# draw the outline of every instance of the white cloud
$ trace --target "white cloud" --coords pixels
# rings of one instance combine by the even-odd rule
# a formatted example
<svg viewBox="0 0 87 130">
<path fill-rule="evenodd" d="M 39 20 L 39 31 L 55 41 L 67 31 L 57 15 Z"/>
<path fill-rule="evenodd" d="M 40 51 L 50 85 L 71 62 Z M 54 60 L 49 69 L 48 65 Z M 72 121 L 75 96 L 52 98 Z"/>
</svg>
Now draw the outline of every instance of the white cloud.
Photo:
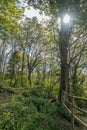
<svg viewBox="0 0 87 130">
<path fill-rule="evenodd" d="M 39 12 L 40 12 L 38 9 L 36 10 L 32 7 L 31 6 L 29 10 L 26 6 L 24 14 L 25 16 L 30 18 L 35 17 L 37 17 L 39 22 L 41 22 L 43 20 L 49 20 L 50 18 L 44 14 L 44 11 L 41 15 Z"/>
<path fill-rule="evenodd" d="M 24 16 L 29 18 L 36 17 L 37 17 L 39 22 L 45 21 L 50 19 L 50 17 L 45 15 L 43 11 L 41 15 L 39 9 L 35 10 L 32 6 L 29 7 L 28 3 L 27 5 L 27 0 L 17 0 L 23 5 L 21 6 L 25 8 L 24 15 Z M 26 19 L 23 17 L 22 20 L 23 21 Z M 19 24 L 21 21 L 20 19 Z"/>
</svg>

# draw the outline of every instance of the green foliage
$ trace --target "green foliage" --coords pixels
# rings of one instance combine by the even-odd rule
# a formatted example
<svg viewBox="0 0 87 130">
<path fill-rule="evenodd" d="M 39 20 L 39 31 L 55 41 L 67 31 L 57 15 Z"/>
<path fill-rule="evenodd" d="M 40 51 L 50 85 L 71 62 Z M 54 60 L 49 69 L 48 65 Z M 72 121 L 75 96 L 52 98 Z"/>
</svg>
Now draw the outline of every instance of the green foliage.
<svg viewBox="0 0 87 130">
<path fill-rule="evenodd" d="M 66 119 L 70 121 L 71 118 L 69 113 L 65 108 L 65 107 L 60 104 L 58 104 L 58 110 L 57 108 L 58 113 Z"/>
<path fill-rule="evenodd" d="M 73 87 L 73 92 L 75 96 L 81 97 L 85 97 L 85 93 L 84 88 L 81 84 L 81 87 L 80 84 L 79 86 L 77 82 Z M 76 99 L 75 102 L 78 107 L 86 107 L 86 101 L 82 100 L 80 100 Z"/>
<path fill-rule="evenodd" d="M 0 31 L 3 35 L 4 33 L 5 39 L 7 35 L 8 37 L 9 33 L 11 35 L 15 32 L 17 32 L 18 28 L 18 22 L 20 18 L 21 14 L 21 9 L 19 9 L 16 5 L 16 0 L 9 0 L 11 1 L 7 0 L 2 0 L 4 1 L 0 0 L 0 30 L 2 31 Z"/>
<path fill-rule="evenodd" d="M 59 116 L 60 118 L 60 109 L 58 112 L 58 107 L 55 103 L 54 105 L 48 102 L 49 101 L 41 97 L 29 96 L 25 98 L 23 96 L 19 95 L 15 95 L 14 97 L 13 95 L 10 105 L 5 108 L 1 109 L 4 111 L 0 111 L 0 130 L 64 130 L 70 130 L 70 127 L 68 126 L 62 121 L 62 124 L 61 122 Z M 62 126 L 63 124 L 63 128 Z"/>
</svg>

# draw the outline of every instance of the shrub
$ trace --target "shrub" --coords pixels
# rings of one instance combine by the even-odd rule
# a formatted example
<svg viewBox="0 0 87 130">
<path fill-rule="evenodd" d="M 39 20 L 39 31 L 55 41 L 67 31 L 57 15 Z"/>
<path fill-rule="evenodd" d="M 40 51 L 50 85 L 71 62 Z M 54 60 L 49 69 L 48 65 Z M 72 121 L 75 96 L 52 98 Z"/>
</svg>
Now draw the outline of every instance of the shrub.
<svg viewBox="0 0 87 130">
<path fill-rule="evenodd" d="M 65 114 L 65 117 L 69 115 L 66 114 L 68 114 L 62 106 L 54 104 L 49 103 L 48 100 L 41 97 L 37 97 L 33 96 L 25 97 L 25 98 L 21 95 L 15 95 L 14 97 L 13 95 L 10 105 L 4 108 L 0 115 L 0 130 L 70 130 L 70 128 L 68 129 L 67 123 L 66 125 L 63 121 L 62 124 L 60 119 L 62 114 L 64 116 Z"/>
</svg>

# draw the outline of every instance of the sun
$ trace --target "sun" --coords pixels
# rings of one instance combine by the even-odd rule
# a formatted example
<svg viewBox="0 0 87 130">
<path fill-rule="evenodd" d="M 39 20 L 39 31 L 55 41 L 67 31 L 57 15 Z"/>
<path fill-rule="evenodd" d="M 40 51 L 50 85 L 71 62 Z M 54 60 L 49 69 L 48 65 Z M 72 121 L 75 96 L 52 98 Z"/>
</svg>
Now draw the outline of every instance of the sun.
<svg viewBox="0 0 87 130">
<path fill-rule="evenodd" d="M 69 15 L 67 14 L 66 14 L 63 19 L 63 22 L 66 24 L 70 23 L 70 19 L 71 19 Z"/>
</svg>

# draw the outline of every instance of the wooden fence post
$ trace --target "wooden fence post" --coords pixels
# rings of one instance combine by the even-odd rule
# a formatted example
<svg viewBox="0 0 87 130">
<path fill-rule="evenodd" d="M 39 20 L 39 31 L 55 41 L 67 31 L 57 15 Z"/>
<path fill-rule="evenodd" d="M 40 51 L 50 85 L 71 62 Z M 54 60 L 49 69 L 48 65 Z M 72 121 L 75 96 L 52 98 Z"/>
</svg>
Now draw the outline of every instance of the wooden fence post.
<svg viewBox="0 0 87 130">
<path fill-rule="evenodd" d="M 74 130 L 74 98 L 72 93 L 71 100 L 71 126 L 72 130 Z"/>
<path fill-rule="evenodd" d="M 75 119 L 79 122 L 85 127 L 87 128 L 87 123 L 82 121 L 80 118 L 75 115 L 74 114 L 74 108 L 79 111 L 83 113 L 87 114 L 87 111 L 78 107 L 74 105 L 74 99 L 77 99 L 87 101 L 87 98 L 83 98 L 72 95 L 74 94 L 70 95 L 65 92 L 64 92 L 62 97 L 64 98 L 62 98 L 63 100 L 62 99 L 64 107 L 68 110 L 68 111 L 71 115 L 71 129 L 74 130 L 74 119 Z M 66 99 L 66 95 L 68 95 L 69 96 L 71 100 L 70 101 Z M 67 102 L 70 106 L 70 107 L 69 109 L 66 104 Z"/>
</svg>

